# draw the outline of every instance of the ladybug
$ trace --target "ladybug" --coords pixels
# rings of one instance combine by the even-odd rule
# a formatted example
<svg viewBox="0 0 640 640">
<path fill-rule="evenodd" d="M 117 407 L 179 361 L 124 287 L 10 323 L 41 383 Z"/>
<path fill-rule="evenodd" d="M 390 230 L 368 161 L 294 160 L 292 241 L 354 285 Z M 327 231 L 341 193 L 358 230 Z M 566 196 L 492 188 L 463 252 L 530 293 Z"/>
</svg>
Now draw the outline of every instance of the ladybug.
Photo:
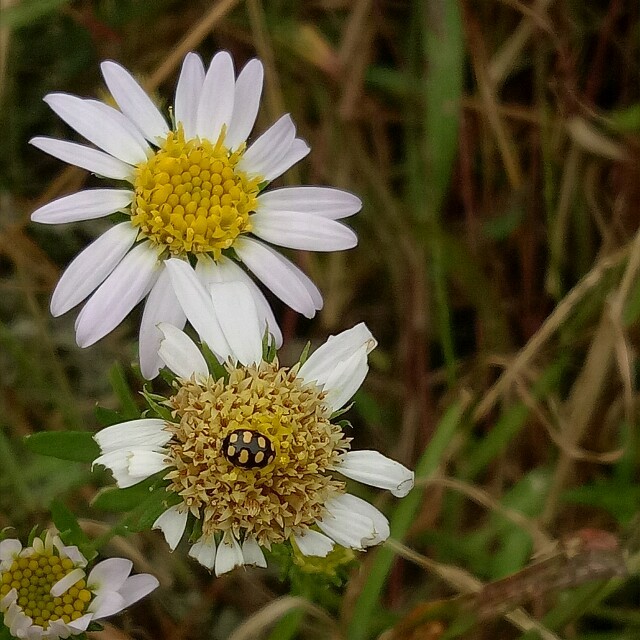
<svg viewBox="0 0 640 640">
<path fill-rule="evenodd" d="M 264 468 L 274 460 L 275 456 L 275 451 L 272 443 L 270 439 L 259 432 L 248 429 L 239 429 L 233 431 L 227 435 L 223 441 L 222 446 L 223 455 L 231 464 L 244 469 L 255 469 Z"/>
</svg>

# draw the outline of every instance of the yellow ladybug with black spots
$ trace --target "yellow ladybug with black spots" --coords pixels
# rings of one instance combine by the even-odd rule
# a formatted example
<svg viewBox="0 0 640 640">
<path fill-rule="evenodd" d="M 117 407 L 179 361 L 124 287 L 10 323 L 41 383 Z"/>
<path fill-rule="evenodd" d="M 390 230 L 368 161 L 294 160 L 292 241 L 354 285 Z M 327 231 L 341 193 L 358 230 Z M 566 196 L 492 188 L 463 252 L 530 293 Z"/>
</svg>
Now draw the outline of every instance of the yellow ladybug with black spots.
<svg viewBox="0 0 640 640">
<path fill-rule="evenodd" d="M 222 452 L 226 459 L 232 464 L 243 469 L 257 469 L 264 468 L 275 459 L 275 451 L 271 440 L 263 434 L 253 430 L 247 429 L 237 429 L 228 434 L 223 441 L 222 446 Z"/>
</svg>

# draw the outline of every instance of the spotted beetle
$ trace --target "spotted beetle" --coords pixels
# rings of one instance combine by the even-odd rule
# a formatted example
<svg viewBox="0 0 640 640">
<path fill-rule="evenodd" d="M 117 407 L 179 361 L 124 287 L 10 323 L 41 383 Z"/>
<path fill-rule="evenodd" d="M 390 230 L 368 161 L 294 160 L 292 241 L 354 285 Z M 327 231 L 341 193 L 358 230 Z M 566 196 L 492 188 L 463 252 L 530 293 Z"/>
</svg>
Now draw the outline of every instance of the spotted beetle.
<svg viewBox="0 0 640 640">
<path fill-rule="evenodd" d="M 275 452 L 273 444 L 269 438 L 262 434 L 256 431 L 248 429 L 237 429 L 228 434 L 223 441 L 222 446 L 223 454 L 228 461 L 235 466 L 245 469 L 255 469 L 264 468 L 274 460 L 275 456 Z"/>
</svg>

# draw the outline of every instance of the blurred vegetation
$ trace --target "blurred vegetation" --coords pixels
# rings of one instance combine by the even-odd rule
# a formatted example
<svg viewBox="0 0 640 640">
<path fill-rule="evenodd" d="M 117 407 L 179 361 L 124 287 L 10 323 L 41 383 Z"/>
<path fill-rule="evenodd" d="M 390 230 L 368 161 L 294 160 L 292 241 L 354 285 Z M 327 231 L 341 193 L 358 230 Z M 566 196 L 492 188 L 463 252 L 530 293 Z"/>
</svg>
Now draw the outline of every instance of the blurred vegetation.
<svg viewBox="0 0 640 640">
<path fill-rule="evenodd" d="M 418 470 L 418 486 L 404 501 L 368 494 L 391 519 L 393 542 L 346 566 L 340 575 L 304 574 L 283 583 L 275 570 L 240 570 L 217 580 L 179 553 L 169 554 L 160 534 L 115 537 L 104 550 L 133 558 L 139 571 L 153 571 L 162 581 L 161 591 L 95 638 L 247 639 L 340 638 L 364 640 L 385 634 L 398 640 L 547 638 L 620 639 L 640 637 L 638 367 L 640 275 L 640 6 L 621 0 L 307 0 L 191 0 L 0 0 L 0 117 L 3 132 L 0 159 L 0 524 L 26 535 L 33 525 L 46 523 L 55 497 L 80 516 L 87 536 L 100 537 L 114 521 L 89 505 L 109 476 L 82 463 L 44 458 L 25 451 L 22 437 L 41 430 L 98 429 L 95 404 L 112 409 L 143 402 L 134 363 L 137 316 L 85 352 L 74 346 L 74 312 L 52 320 L 47 302 L 63 267 L 108 223 L 100 220 L 48 228 L 29 223 L 29 214 L 37 205 L 96 180 L 29 147 L 32 135 L 69 135 L 41 99 L 50 90 L 105 97 L 98 62 L 112 57 L 133 71 L 165 105 L 170 104 L 181 58 L 191 49 L 209 59 L 219 48 L 231 51 L 238 67 L 257 54 L 266 65 L 266 87 L 257 131 L 287 110 L 312 148 L 311 156 L 283 178 L 284 184 L 328 184 L 351 190 L 364 199 L 364 210 L 351 221 L 360 236 L 359 247 L 343 254 L 293 256 L 321 287 L 326 307 L 311 323 L 274 302 L 285 333 L 285 361 L 300 353 L 301 345 L 364 320 L 379 339 L 370 374 L 351 412 L 357 448 L 374 447 Z M 494 581 L 477 599 L 468 596 Z"/>
</svg>

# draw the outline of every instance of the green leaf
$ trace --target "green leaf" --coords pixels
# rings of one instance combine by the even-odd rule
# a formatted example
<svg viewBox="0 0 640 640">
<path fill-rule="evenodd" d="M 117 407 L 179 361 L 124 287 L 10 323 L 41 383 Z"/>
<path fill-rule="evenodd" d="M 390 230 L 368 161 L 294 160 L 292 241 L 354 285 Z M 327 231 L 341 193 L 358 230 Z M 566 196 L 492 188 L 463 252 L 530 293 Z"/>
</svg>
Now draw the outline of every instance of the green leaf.
<svg viewBox="0 0 640 640">
<path fill-rule="evenodd" d="M 94 410 L 94 414 L 100 426 L 105 427 L 111 426 L 115 424 L 121 423 L 126 421 L 126 418 L 120 413 L 114 410 L 105 408 L 97 405 Z"/>
<path fill-rule="evenodd" d="M 168 407 L 159 404 L 167 399 L 163 396 L 153 394 L 143 389 L 142 394 L 151 410 L 155 412 L 157 416 L 168 422 L 173 422 L 174 420 Z"/>
<path fill-rule="evenodd" d="M 107 487 L 99 491 L 91 502 L 91 506 L 104 511 L 115 512 L 125 512 L 133 510 L 146 500 L 154 490 L 165 487 L 166 483 L 161 484 L 161 480 L 166 471 L 161 471 L 156 474 L 134 486 L 122 489 L 115 486 Z"/>
<path fill-rule="evenodd" d="M 32 452 L 65 460 L 81 462 L 93 462 L 100 454 L 100 450 L 91 433 L 83 431 L 68 431 L 64 432 L 39 432 L 25 438 L 25 445 Z"/>
<path fill-rule="evenodd" d="M 122 408 L 122 414 L 126 420 L 136 419 L 140 417 L 140 411 L 137 404 L 136 399 L 128 384 L 123 367 L 118 362 L 109 370 L 109 380 Z"/>
<path fill-rule="evenodd" d="M 74 545 L 78 547 L 85 557 L 89 560 L 93 559 L 97 554 L 91 542 L 82 530 L 75 516 L 61 501 L 54 499 L 51 505 L 51 514 L 53 522 L 60 533 L 60 537 L 66 545 Z"/>
</svg>

